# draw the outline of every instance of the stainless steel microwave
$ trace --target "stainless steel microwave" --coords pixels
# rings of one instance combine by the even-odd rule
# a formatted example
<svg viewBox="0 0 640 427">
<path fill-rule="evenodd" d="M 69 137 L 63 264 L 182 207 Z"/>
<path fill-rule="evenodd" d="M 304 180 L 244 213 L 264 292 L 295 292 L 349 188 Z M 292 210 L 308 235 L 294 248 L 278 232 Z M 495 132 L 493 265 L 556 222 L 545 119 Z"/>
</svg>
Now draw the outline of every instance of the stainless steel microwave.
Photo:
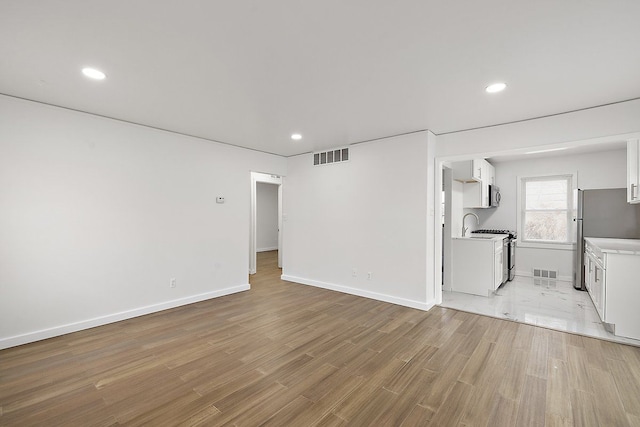
<svg viewBox="0 0 640 427">
<path fill-rule="evenodd" d="M 494 185 L 489 185 L 489 206 L 492 207 L 497 207 L 500 205 L 501 197 L 500 191 L 499 187 L 498 187 Z"/>
</svg>

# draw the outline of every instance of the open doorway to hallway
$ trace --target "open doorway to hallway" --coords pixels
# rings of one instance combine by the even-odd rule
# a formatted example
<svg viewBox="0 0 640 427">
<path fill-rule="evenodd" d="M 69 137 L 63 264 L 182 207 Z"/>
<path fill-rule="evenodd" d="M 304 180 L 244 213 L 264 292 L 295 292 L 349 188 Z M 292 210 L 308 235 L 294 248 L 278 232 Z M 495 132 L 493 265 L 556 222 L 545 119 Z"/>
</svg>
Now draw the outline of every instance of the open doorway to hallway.
<svg viewBox="0 0 640 427">
<path fill-rule="evenodd" d="M 278 250 L 279 218 L 278 199 L 279 185 L 270 183 L 257 182 L 256 187 L 256 253 L 257 258 L 256 267 L 256 272 L 260 271 L 264 264 L 264 260 L 274 260 L 276 269 L 278 266 Z"/>
<path fill-rule="evenodd" d="M 278 267 L 278 253 L 277 249 L 272 251 L 257 252 L 256 274 L 251 275 L 249 278 L 250 285 L 253 287 L 258 286 L 263 283 L 272 283 L 280 279 L 282 272 L 281 268 Z"/>
<path fill-rule="evenodd" d="M 257 254 L 263 252 L 274 251 L 277 265 L 280 269 L 282 265 L 282 177 L 278 176 L 255 172 L 251 172 L 251 213 L 249 257 L 249 274 L 255 274 L 259 266 L 257 262 Z"/>
</svg>

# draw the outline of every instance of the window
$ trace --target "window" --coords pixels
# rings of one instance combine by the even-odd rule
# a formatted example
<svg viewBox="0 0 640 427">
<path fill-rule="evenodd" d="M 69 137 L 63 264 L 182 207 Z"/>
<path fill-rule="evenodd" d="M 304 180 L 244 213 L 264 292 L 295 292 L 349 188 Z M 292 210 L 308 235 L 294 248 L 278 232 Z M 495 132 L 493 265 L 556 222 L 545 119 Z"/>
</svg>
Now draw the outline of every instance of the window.
<svg viewBox="0 0 640 427">
<path fill-rule="evenodd" d="M 568 245 L 573 242 L 573 184 L 575 180 L 573 173 L 565 175 L 559 175 L 535 177 L 525 177 L 519 179 L 519 201 L 518 236 L 520 241 L 526 245 L 528 242 L 532 246 L 539 246 L 535 244 Z"/>
</svg>

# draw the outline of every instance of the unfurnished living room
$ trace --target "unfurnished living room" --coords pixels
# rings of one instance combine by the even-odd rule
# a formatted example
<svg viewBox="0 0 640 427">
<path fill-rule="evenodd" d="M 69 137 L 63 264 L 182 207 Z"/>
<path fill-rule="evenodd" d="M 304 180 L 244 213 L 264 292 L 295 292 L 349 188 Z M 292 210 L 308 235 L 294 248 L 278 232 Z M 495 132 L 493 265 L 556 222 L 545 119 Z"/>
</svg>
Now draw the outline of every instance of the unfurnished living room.
<svg viewBox="0 0 640 427">
<path fill-rule="evenodd" d="M 637 0 L 538 2 L 333 1 L 85 1 L 3 0 L 0 9 L 0 426 L 224 425 L 259 426 L 640 426 L 640 73 L 640 4 Z"/>
</svg>

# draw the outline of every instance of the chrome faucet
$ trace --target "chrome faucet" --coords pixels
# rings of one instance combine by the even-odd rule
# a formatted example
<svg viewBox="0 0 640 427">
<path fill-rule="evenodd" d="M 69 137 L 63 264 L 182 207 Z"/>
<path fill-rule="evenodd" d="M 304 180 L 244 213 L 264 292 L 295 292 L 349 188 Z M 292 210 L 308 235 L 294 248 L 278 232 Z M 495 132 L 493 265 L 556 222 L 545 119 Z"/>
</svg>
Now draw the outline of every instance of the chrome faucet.
<svg viewBox="0 0 640 427">
<path fill-rule="evenodd" d="M 477 225 L 479 225 L 479 216 L 474 213 L 468 213 L 463 216 L 462 232 L 462 237 L 465 237 L 466 233 L 466 232 L 468 229 L 468 228 L 464 226 L 465 222 L 467 216 L 471 215 L 475 217 L 476 219 Z"/>
</svg>

